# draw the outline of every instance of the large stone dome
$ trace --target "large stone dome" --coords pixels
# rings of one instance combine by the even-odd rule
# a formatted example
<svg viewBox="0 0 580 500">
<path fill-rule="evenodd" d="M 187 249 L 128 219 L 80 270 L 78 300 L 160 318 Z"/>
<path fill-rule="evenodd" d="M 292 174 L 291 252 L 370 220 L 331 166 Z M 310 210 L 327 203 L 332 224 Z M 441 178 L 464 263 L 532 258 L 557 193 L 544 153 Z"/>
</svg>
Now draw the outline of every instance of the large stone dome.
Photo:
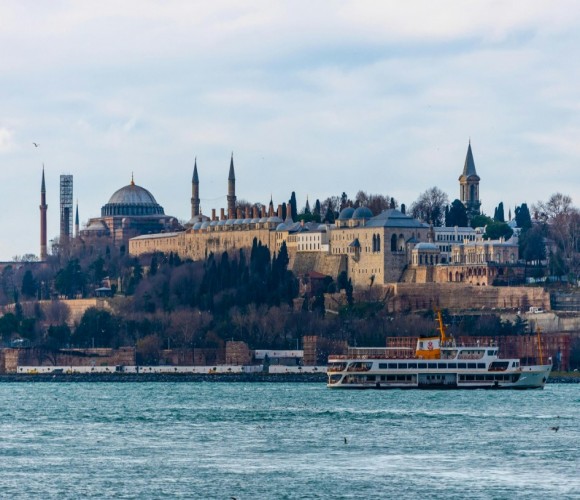
<svg viewBox="0 0 580 500">
<path fill-rule="evenodd" d="M 101 216 L 128 216 L 151 215 L 164 215 L 164 210 L 156 201 L 152 194 L 146 189 L 131 182 L 132 183 L 116 191 L 111 197 L 108 203 L 102 207 Z"/>
</svg>

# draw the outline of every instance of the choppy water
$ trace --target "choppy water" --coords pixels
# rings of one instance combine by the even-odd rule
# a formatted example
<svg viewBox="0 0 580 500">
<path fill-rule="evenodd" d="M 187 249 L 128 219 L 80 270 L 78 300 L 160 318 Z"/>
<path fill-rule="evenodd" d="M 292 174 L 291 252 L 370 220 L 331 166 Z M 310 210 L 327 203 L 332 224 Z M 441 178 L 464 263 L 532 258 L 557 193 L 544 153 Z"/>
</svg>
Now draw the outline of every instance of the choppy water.
<svg viewBox="0 0 580 500">
<path fill-rule="evenodd" d="M 0 496 L 4 498 L 203 498 L 214 499 L 393 498 L 580 498 L 580 385 L 549 385 L 542 391 L 332 391 L 322 384 L 212 383 L 88 383 L 70 384 L 41 383 L 35 384 L 0 384 Z M 557 424 L 558 433 L 549 429 Z"/>
</svg>

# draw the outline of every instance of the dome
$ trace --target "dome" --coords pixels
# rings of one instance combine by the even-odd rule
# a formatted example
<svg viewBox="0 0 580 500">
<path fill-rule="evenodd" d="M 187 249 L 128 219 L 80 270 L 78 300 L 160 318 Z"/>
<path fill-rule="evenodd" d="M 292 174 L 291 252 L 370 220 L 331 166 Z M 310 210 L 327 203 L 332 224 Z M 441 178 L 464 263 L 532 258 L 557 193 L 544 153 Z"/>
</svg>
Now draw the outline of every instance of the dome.
<svg viewBox="0 0 580 500">
<path fill-rule="evenodd" d="M 373 215 L 371 211 L 368 207 L 362 206 L 358 208 L 357 208 L 352 215 L 353 220 L 354 219 L 369 219 L 373 217 Z"/>
<path fill-rule="evenodd" d="M 427 250 L 434 250 L 438 251 L 439 250 L 436 244 L 427 242 L 422 242 L 420 243 L 419 243 L 414 247 L 415 249 L 424 251 Z"/>
<path fill-rule="evenodd" d="M 196 225 L 196 223 L 202 223 L 206 221 L 209 221 L 209 217 L 206 216 L 202 214 L 192 217 L 185 225 L 186 227 L 190 227 Z"/>
<path fill-rule="evenodd" d="M 193 226 L 192 230 L 199 230 L 201 228 L 202 224 L 201 222 L 196 222 Z"/>
<path fill-rule="evenodd" d="M 281 223 L 283 222 L 282 219 L 276 216 L 272 216 L 268 218 L 268 222 L 273 223 Z"/>
<path fill-rule="evenodd" d="M 265 217 L 259 219 L 259 223 L 265 223 L 269 220 Z"/>
<path fill-rule="evenodd" d="M 216 220 L 212 221 L 209 223 L 210 227 L 214 227 L 218 225 L 218 221 L 214 221 Z"/>
<path fill-rule="evenodd" d="M 234 225 L 243 225 L 244 223 L 243 219 L 237 219 L 234 221 Z"/>
<path fill-rule="evenodd" d="M 202 223 L 200 229 L 205 229 L 209 227 L 210 226 L 210 222 L 206 221 Z"/>
<path fill-rule="evenodd" d="M 259 223 L 259 219 L 257 218 L 252 218 L 250 222 L 254 224 L 257 223 Z"/>
<path fill-rule="evenodd" d="M 226 221 L 224 220 L 220 220 L 217 225 L 221 227 L 221 226 L 225 226 L 226 225 Z"/>
<path fill-rule="evenodd" d="M 350 207 L 346 207 L 340 212 L 339 216 L 339 220 L 344 220 L 351 219 L 355 211 L 354 208 Z"/>
<path fill-rule="evenodd" d="M 107 231 L 107 228 L 103 222 L 99 220 L 92 220 L 89 224 L 84 230 L 87 231 Z"/>
<path fill-rule="evenodd" d="M 227 219 L 225 223 L 226 226 L 232 226 L 234 223 L 234 219 Z"/>
<path fill-rule="evenodd" d="M 164 215 L 164 210 L 156 201 L 152 194 L 147 190 L 131 182 L 132 183 L 118 190 L 112 195 L 107 204 L 102 207 L 101 212 L 101 216 L 133 216 Z"/>
<path fill-rule="evenodd" d="M 276 227 L 276 231 L 282 231 L 286 229 L 286 225 L 285 223 L 281 223 Z"/>
</svg>

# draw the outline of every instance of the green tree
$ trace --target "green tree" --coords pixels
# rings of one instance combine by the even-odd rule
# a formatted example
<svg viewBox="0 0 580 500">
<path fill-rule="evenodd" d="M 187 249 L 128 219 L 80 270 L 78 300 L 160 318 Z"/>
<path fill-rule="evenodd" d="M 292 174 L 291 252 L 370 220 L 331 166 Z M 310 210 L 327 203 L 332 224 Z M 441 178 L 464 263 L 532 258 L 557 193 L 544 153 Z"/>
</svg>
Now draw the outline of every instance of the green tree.
<svg viewBox="0 0 580 500">
<path fill-rule="evenodd" d="M 117 318 L 107 311 L 91 307 L 85 311 L 71 339 L 73 344 L 83 347 L 89 347 L 93 345 L 96 347 L 114 347 L 114 339 L 117 338 L 119 330 L 119 322 Z"/>
<path fill-rule="evenodd" d="M 504 209 L 503 202 L 500 202 L 494 213 L 494 221 L 502 223 L 505 222 Z"/>
<path fill-rule="evenodd" d="M 471 227 L 473 228 L 484 227 L 488 225 L 493 223 L 493 219 L 483 214 L 478 214 L 473 217 L 471 221 Z"/>
<path fill-rule="evenodd" d="M 46 342 L 49 347 L 55 349 L 61 348 L 66 346 L 70 343 L 71 335 L 71 330 L 69 326 L 65 323 L 60 325 L 52 325 L 48 327 L 47 334 L 47 338 Z"/>
<path fill-rule="evenodd" d="M 58 271 L 55 278 L 55 287 L 58 292 L 68 298 L 73 298 L 78 294 L 82 294 L 86 280 L 86 275 L 82 270 L 78 259 L 70 259 L 67 264 L 66 267 Z"/>
<path fill-rule="evenodd" d="M 456 226 L 461 227 L 467 227 L 468 223 L 467 212 L 465 207 L 463 203 L 459 200 L 455 199 L 452 203 L 446 215 L 445 224 L 448 227 L 452 227 Z"/>
<path fill-rule="evenodd" d="M 291 216 L 293 221 L 297 221 L 297 214 L 298 216 L 297 208 L 297 204 L 295 192 L 294 191 L 291 193 L 291 197 L 289 202 L 290 206 L 290 210 Z"/>
<path fill-rule="evenodd" d="M 526 262 L 539 262 L 546 259 L 546 246 L 544 242 L 544 231 L 541 225 L 537 225 L 527 231 L 522 233 L 519 239 L 520 255 Z"/>
<path fill-rule="evenodd" d="M 532 227 L 532 223 L 530 213 L 526 203 L 524 203 L 515 209 L 515 218 L 517 227 L 522 229 L 522 231 L 526 231 Z"/>
<path fill-rule="evenodd" d="M 23 296 L 27 298 L 32 298 L 36 296 L 38 288 L 38 285 L 33 275 L 31 270 L 28 269 L 24 274 L 22 281 L 22 285 L 21 290 Z"/>
<path fill-rule="evenodd" d="M 19 326 L 19 322 L 17 318 L 13 313 L 9 312 L 0 317 L 0 334 L 5 341 L 9 341 L 12 334 L 17 333 Z"/>
<path fill-rule="evenodd" d="M 497 239 L 503 238 L 506 240 L 512 237 L 513 231 L 507 223 L 503 222 L 490 222 L 486 227 L 486 231 L 484 235 L 484 239 L 499 240 Z"/>
</svg>

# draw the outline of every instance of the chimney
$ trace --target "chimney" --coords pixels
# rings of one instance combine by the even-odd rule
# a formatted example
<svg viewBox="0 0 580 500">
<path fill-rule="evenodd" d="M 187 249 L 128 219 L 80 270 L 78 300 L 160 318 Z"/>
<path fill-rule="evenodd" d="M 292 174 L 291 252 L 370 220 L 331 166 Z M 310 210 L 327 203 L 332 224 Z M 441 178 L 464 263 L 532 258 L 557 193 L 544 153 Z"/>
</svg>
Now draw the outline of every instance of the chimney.
<svg viewBox="0 0 580 500">
<path fill-rule="evenodd" d="M 216 210 L 217 209 L 213 208 L 211 214 L 211 220 L 213 221 L 217 220 L 216 217 Z"/>
<path fill-rule="evenodd" d="M 243 218 L 242 214 L 242 210 L 239 206 L 237 209 L 236 219 L 237 217 L 237 219 L 241 219 Z"/>
<path fill-rule="evenodd" d="M 279 204 L 277 209 L 277 213 L 278 217 L 282 219 L 283 212 L 282 209 L 282 204 Z"/>
<path fill-rule="evenodd" d="M 220 220 L 226 220 L 225 215 L 225 210 L 226 209 L 222 208 L 220 210 Z"/>
<path fill-rule="evenodd" d="M 252 219 L 253 218 L 257 218 L 255 219 L 259 218 L 258 208 L 255 206 L 252 207 L 253 213 Z"/>
</svg>

